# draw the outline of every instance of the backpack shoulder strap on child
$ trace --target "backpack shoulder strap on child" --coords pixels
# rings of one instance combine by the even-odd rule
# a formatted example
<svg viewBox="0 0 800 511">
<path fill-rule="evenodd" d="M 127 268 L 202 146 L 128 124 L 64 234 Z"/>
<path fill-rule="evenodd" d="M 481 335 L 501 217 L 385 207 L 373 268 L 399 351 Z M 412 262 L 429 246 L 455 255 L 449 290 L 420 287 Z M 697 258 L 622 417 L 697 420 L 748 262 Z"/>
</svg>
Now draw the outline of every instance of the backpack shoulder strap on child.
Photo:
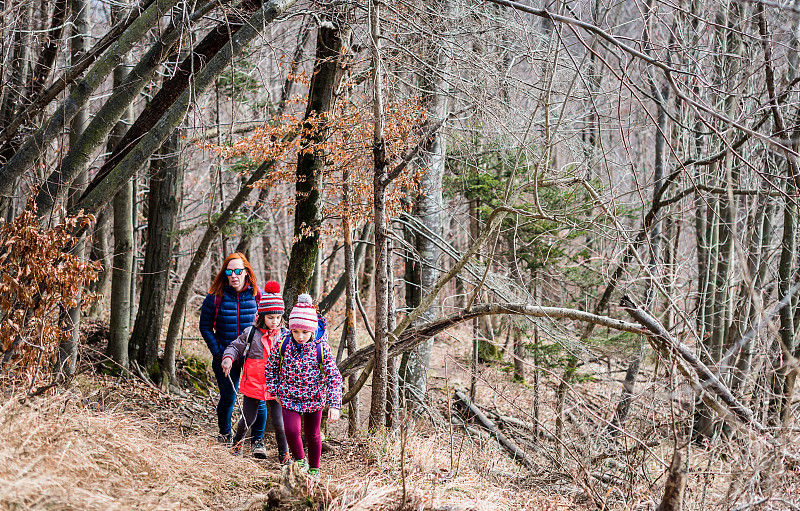
<svg viewBox="0 0 800 511">
<path fill-rule="evenodd" d="M 251 326 L 248 333 L 247 340 L 244 352 L 243 353 L 243 360 L 246 360 L 249 353 L 249 350 L 254 337 L 256 328 L 255 326 Z"/>
<path fill-rule="evenodd" d="M 279 373 L 282 368 L 285 354 L 285 353 L 289 343 L 291 340 L 291 332 L 287 331 L 282 340 L 279 351 L 280 356 L 279 361 Z M 321 343 L 315 343 L 316 349 L 317 360 L 320 372 L 323 379 L 325 378 L 325 367 L 324 369 L 322 350 Z"/>
</svg>

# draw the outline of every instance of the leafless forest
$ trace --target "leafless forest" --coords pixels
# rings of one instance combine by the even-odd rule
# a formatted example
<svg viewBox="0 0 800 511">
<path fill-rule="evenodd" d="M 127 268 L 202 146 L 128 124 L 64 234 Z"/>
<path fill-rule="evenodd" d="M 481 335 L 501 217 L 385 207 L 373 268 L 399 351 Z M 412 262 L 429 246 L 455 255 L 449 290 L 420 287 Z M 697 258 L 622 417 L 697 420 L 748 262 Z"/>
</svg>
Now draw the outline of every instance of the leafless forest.
<svg viewBox="0 0 800 511">
<path fill-rule="evenodd" d="M 0 431 L 11 430 L 10 402 L 35 402 L 70 390 L 88 373 L 138 381 L 162 395 L 187 400 L 193 391 L 186 368 L 208 363 L 197 329 L 198 308 L 227 253 L 246 253 L 260 282 L 279 280 L 288 309 L 299 293 L 309 292 L 329 321 L 347 403 L 341 437 L 396 440 L 404 449 L 425 441 L 408 431 L 423 431 L 449 449 L 449 479 L 460 481 L 454 451 L 479 447 L 506 464 L 496 471 L 477 456 L 471 462 L 480 484 L 514 488 L 517 497 L 493 502 L 500 509 L 546 509 L 546 494 L 559 506 L 592 509 L 800 509 L 800 399 L 794 389 L 800 364 L 800 0 L 627 0 L 623 2 L 559 0 L 367 0 L 0 0 L 0 318 L 2 407 Z M 0 508 L 33 507 L 32 501 L 0 492 Z M 105 331 L 102 347 L 87 342 L 87 328 Z M 403 466 L 403 498 L 392 505 L 410 509 Z M 349 510 L 344 499 L 322 506 Z"/>
</svg>

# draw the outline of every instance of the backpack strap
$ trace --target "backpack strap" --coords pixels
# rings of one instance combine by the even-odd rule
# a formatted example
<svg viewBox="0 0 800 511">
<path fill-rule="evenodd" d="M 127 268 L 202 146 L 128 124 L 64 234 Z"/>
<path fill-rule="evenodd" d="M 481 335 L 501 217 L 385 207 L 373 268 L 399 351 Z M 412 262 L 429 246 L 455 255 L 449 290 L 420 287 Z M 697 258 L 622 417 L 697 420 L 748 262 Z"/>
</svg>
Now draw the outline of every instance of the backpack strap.
<svg viewBox="0 0 800 511">
<path fill-rule="evenodd" d="M 280 356 L 279 361 L 279 367 L 278 369 L 279 375 L 282 368 L 285 354 L 287 348 L 291 338 L 291 331 L 286 331 L 288 335 L 284 335 L 284 338 L 282 339 L 279 351 Z M 326 374 L 323 362 L 323 355 L 322 350 L 321 343 L 315 343 L 317 361 L 322 379 L 324 379 Z"/>
<path fill-rule="evenodd" d="M 316 346 L 316 351 L 317 359 L 321 376 L 324 381 L 325 378 L 325 369 L 323 364 L 322 343 L 317 341 Z"/>
<path fill-rule="evenodd" d="M 280 347 L 279 352 L 280 356 L 279 361 L 278 375 L 281 372 L 283 364 L 285 353 L 290 339 L 291 333 L 290 331 L 287 331 L 288 335 L 284 334 Z"/>
<path fill-rule="evenodd" d="M 253 326 L 251 326 L 249 332 L 248 331 L 247 341 L 243 355 L 243 359 L 247 359 L 249 352 L 250 347 L 253 340 L 256 328 Z"/>
<path fill-rule="evenodd" d="M 215 312 L 213 324 L 213 329 L 216 334 L 217 331 L 217 319 L 219 312 L 222 300 L 222 297 L 216 294 L 215 293 L 214 298 Z"/>
</svg>

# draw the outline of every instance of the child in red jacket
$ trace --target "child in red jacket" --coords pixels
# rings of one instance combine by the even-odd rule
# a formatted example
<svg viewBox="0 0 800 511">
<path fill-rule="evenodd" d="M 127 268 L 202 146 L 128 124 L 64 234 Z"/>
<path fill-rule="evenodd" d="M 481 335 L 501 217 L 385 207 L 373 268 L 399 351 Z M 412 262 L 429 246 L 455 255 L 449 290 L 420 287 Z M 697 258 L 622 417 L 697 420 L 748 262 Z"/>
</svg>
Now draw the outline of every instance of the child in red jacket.
<svg viewBox="0 0 800 511">
<path fill-rule="evenodd" d="M 286 464 L 291 460 L 284 430 L 281 406 L 266 390 L 265 379 L 265 367 L 271 348 L 279 342 L 282 333 L 281 324 L 285 305 L 280 294 L 280 285 L 275 281 L 266 282 L 265 291 L 258 305 L 258 313 L 254 325 L 245 329 L 242 334 L 225 349 L 221 365 L 226 377 L 234 363 L 238 358 L 245 357 L 240 386 L 240 390 L 243 395 L 242 406 L 243 417 L 238 422 L 233 440 L 233 454 L 241 455 L 244 436 L 257 419 L 259 408 L 266 406 L 275 432 L 279 455 L 280 464 Z M 253 442 L 253 456 L 262 459 L 267 457 L 263 441 Z"/>
<path fill-rule="evenodd" d="M 313 476 L 318 476 L 321 453 L 321 420 L 324 407 L 329 406 L 328 419 L 333 422 L 339 419 L 342 402 L 342 378 L 327 342 L 328 335 L 325 319 L 318 315 L 309 295 L 301 294 L 290 314 L 289 323 L 290 334 L 286 333 L 278 343 L 273 346 L 266 367 L 266 388 L 281 403 L 287 439 L 293 458 Z M 308 450 L 308 459 L 306 462 L 301 435 L 301 418 Z"/>
</svg>

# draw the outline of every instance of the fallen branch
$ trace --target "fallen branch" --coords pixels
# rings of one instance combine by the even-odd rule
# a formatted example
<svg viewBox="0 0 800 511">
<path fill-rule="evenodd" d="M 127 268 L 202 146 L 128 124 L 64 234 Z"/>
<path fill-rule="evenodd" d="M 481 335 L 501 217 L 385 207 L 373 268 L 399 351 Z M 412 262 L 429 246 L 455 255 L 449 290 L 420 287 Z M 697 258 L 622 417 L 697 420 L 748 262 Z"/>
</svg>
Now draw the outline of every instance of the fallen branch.
<svg viewBox="0 0 800 511">
<path fill-rule="evenodd" d="M 700 359 L 696 356 L 690 348 L 672 337 L 670 333 L 654 318 L 649 313 L 638 307 L 628 296 L 623 296 L 621 300 L 622 307 L 638 322 L 649 330 L 648 340 L 655 350 L 670 358 L 675 355 L 684 363 L 678 364 L 679 370 L 689 379 L 696 391 L 706 395 L 709 399 L 704 399 L 713 409 L 724 416 L 726 410 L 743 423 L 766 437 L 771 444 L 776 444 L 776 440 L 768 433 L 763 425 L 756 421 L 751 410 L 738 401 L 732 393 Z M 709 391 L 724 403 L 724 407 L 720 405 L 704 391 Z M 689 368 L 695 373 L 692 375 Z"/>
<path fill-rule="evenodd" d="M 509 452 L 514 460 L 519 462 L 529 468 L 535 468 L 535 465 L 525 453 L 505 436 L 483 412 L 474 404 L 470 400 L 462 391 L 454 390 L 455 404 L 460 404 L 468 410 L 479 425 L 491 433 L 505 450 Z"/>
<path fill-rule="evenodd" d="M 405 331 L 401 335 L 398 340 L 390 345 L 388 356 L 394 357 L 412 349 L 428 339 L 448 328 L 475 318 L 487 315 L 500 314 L 522 315 L 554 319 L 560 318 L 587 322 L 614 329 L 643 335 L 647 335 L 648 331 L 636 324 L 574 309 L 553 307 L 546 307 L 523 304 L 487 304 L 474 307 L 468 311 L 464 311 L 450 315 Z M 373 355 L 375 346 L 371 345 L 358 351 L 341 362 L 338 366 L 343 377 L 353 374 L 366 365 Z"/>
</svg>

